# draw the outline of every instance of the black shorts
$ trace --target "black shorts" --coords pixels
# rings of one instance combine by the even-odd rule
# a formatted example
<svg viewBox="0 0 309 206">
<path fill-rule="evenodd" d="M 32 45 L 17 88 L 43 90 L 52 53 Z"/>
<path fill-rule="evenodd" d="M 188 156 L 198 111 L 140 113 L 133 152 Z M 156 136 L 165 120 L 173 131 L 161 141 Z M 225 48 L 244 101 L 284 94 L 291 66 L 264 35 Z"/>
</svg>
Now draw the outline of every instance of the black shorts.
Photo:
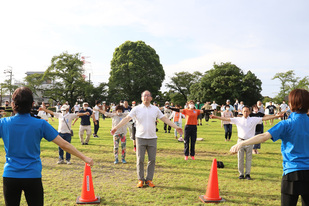
<svg viewBox="0 0 309 206">
<path fill-rule="evenodd" d="M 289 173 L 288 174 L 283 176 L 282 179 L 281 189 L 281 193 L 292 195 L 309 195 L 309 170 L 299 170 L 301 171 L 297 171 Z"/>
<path fill-rule="evenodd" d="M 44 203 L 44 195 L 42 182 L 41 178 L 11 178 L 3 177 L 3 187 L 4 197 L 6 205 L 19 205 L 21 197 L 21 196 L 23 190 L 28 204 L 29 205 L 43 205 Z"/>
</svg>

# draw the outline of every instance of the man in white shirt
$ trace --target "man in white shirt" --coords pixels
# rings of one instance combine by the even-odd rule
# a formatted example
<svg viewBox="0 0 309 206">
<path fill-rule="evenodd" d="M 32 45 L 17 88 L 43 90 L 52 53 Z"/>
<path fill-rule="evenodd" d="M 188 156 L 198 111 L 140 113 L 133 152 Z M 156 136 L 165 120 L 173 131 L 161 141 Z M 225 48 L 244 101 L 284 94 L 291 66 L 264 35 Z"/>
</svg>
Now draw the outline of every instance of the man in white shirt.
<svg viewBox="0 0 309 206">
<path fill-rule="evenodd" d="M 136 131 L 137 153 L 136 151 L 137 159 L 137 166 L 138 182 L 137 187 L 142 188 L 145 184 L 151 187 L 155 187 L 152 181 L 153 179 L 155 164 L 157 145 L 156 127 L 155 123 L 157 118 L 161 119 L 165 123 L 176 129 L 181 134 L 183 133 L 182 128 L 179 127 L 172 122 L 166 117 L 161 112 L 158 107 L 151 105 L 152 97 L 150 92 L 146 89 L 141 95 L 142 104 L 135 106 L 125 118 L 110 131 L 113 136 L 117 130 L 128 123 L 133 117 L 136 122 Z M 147 150 L 148 156 L 147 175 L 145 180 L 144 175 L 144 164 L 145 154 Z"/>
<path fill-rule="evenodd" d="M 261 124 L 263 120 L 264 121 L 280 117 L 272 115 L 268 116 L 264 116 L 263 118 L 259 117 L 251 117 L 249 116 L 250 112 L 250 110 L 248 106 L 244 106 L 242 111 L 243 115 L 242 117 L 228 118 L 220 117 L 212 115 L 211 114 L 211 118 L 219 119 L 223 121 L 228 121 L 237 126 L 238 136 L 238 142 L 244 141 L 251 138 L 255 136 L 255 132 L 256 126 L 257 124 Z M 252 153 L 253 145 L 247 145 L 249 146 L 245 146 L 238 151 L 238 167 L 239 175 L 240 173 L 239 179 L 244 179 L 251 180 L 250 172 L 251 172 Z M 244 155 L 246 152 L 246 173 L 244 173 Z"/>
<path fill-rule="evenodd" d="M 80 109 L 80 106 L 77 101 L 74 106 L 74 113 L 78 113 Z"/>
<path fill-rule="evenodd" d="M 81 113 L 75 114 L 69 113 L 69 111 L 70 107 L 67 105 L 63 105 L 60 110 L 62 112 L 60 113 L 55 113 L 52 111 L 42 107 L 39 108 L 39 111 L 43 111 L 52 115 L 59 119 L 58 131 L 60 136 L 65 140 L 70 143 L 71 143 L 72 134 L 71 131 L 71 126 L 73 119 L 77 118 L 78 116 L 89 115 L 89 113 Z M 58 164 L 65 164 L 63 154 L 64 156 L 64 151 L 59 146 L 59 159 L 57 163 Z M 71 154 L 67 152 L 66 153 L 66 163 L 70 165 L 71 164 L 70 160 L 71 158 Z"/>
<path fill-rule="evenodd" d="M 288 106 L 285 102 L 284 100 L 280 106 L 281 112 L 284 113 L 283 120 L 287 119 L 287 114 L 286 113 L 288 109 Z"/>
<path fill-rule="evenodd" d="M 217 107 L 219 106 L 214 100 L 212 104 L 211 105 L 211 106 L 214 111 L 214 115 L 218 114 L 217 113 Z"/>
<path fill-rule="evenodd" d="M 95 122 L 94 123 L 94 130 L 93 137 L 98 138 L 99 136 L 98 137 L 97 133 L 99 129 L 99 120 L 100 112 L 97 110 L 100 110 L 101 104 L 99 100 L 96 100 L 95 103 L 96 104 L 93 110 Z"/>
</svg>

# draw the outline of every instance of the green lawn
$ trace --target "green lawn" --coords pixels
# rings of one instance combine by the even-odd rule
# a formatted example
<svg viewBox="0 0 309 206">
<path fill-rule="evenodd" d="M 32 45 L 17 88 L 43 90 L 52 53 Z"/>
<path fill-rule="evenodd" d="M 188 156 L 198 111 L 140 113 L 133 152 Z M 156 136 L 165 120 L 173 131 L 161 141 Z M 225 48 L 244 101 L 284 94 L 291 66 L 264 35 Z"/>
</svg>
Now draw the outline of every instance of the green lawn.
<svg viewBox="0 0 309 206">
<path fill-rule="evenodd" d="M 78 136 L 79 121 L 73 128 L 74 132 L 72 144 L 85 154 L 93 158 L 95 163 L 91 170 L 95 194 L 101 197 L 101 205 L 143 205 L 147 204 L 156 205 L 203 205 L 198 196 L 205 194 L 212 162 L 214 158 L 224 163 L 225 169 L 218 169 L 220 196 L 227 200 L 220 205 L 280 205 L 280 189 L 282 170 L 282 159 L 280 151 L 280 141 L 274 143 L 270 141 L 263 144 L 259 154 L 253 156 L 252 169 L 251 173 L 252 181 L 238 179 L 237 162 L 237 156 L 228 154 L 229 148 L 237 142 L 236 126 L 233 126 L 233 133 L 231 142 L 224 142 L 224 130 L 220 125 L 220 120 L 213 120 L 198 127 L 198 138 L 204 138 L 204 141 L 198 141 L 196 145 L 196 160 L 184 161 L 183 150 L 183 144 L 174 139 L 173 130 L 171 134 L 163 132 L 163 122 L 158 123 L 158 147 L 155 174 L 153 181 L 157 187 L 153 188 L 136 188 L 137 181 L 136 168 L 136 159 L 131 139 L 127 139 L 127 164 L 120 163 L 114 166 L 113 147 L 113 141 L 109 131 L 111 127 L 111 119 L 101 120 L 100 123 L 99 138 L 91 138 L 89 145 L 81 145 Z M 75 205 L 76 198 L 81 195 L 84 167 L 84 162 L 72 156 L 72 165 L 57 165 L 58 149 L 55 144 L 43 140 L 41 146 L 41 156 L 43 164 L 43 181 L 45 196 L 45 205 Z M 5 156 L 2 140 L 0 144 L 1 165 L 5 163 Z M 0 191 L 0 205 L 4 205 L 3 195 Z M 57 119 L 55 122 L 49 121 L 56 129 L 58 125 Z M 26 205 L 24 197 L 21 205 Z M 266 129 L 271 128 L 268 123 Z M 2 189 L 2 180 L 0 184 Z M 3 167 L 1 166 L 1 174 Z"/>
</svg>

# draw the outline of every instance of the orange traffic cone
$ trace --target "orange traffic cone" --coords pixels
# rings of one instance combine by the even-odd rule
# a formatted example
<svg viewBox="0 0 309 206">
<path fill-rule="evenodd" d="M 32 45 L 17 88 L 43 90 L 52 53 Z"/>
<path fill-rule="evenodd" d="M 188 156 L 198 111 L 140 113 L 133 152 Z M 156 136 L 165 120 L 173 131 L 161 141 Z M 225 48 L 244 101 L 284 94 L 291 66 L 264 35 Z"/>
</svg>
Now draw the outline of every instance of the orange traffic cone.
<svg viewBox="0 0 309 206">
<path fill-rule="evenodd" d="M 204 202 L 205 203 L 222 202 L 226 200 L 219 196 L 218 178 L 217 173 L 217 161 L 218 160 L 214 159 L 212 165 L 211 171 L 209 177 L 206 193 L 207 194 L 199 196 L 200 200 Z"/>
<path fill-rule="evenodd" d="M 76 203 L 79 204 L 100 204 L 100 197 L 96 197 L 94 193 L 92 178 L 90 165 L 86 163 L 85 165 L 83 183 L 81 196 L 77 197 Z"/>
</svg>

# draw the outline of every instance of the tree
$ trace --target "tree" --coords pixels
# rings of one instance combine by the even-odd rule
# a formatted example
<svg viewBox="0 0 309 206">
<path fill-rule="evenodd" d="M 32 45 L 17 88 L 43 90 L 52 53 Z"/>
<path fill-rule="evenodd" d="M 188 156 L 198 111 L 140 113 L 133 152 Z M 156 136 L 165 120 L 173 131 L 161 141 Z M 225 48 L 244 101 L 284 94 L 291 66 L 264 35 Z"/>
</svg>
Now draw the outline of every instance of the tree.
<svg viewBox="0 0 309 206">
<path fill-rule="evenodd" d="M 211 101 L 215 100 L 218 104 L 224 104 L 228 98 L 233 102 L 236 99 L 242 100 L 246 104 L 251 105 L 255 103 L 262 98 L 261 93 L 261 82 L 250 70 L 246 74 L 239 68 L 235 65 L 228 62 L 229 63 L 214 64 L 213 69 L 206 71 L 204 75 L 199 82 L 191 86 L 191 93 L 190 98 L 194 100 L 199 100 L 203 102 L 207 101 Z"/>
<path fill-rule="evenodd" d="M 262 101 L 263 97 L 261 94 L 262 88 L 262 83 L 260 79 L 258 79 L 256 75 L 249 70 L 243 77 L 241 83 L 241 91 L 240 96 L 241 100 L 245 102 L 247 105 L 251 106 L 257 102 L 258 100 Z"/>
<path fill-rule="evenodd" d="M 32 74 L 25 77 L 25 79 L 24 79 L 26 84 L 24 85 L 27 86 L 33 93 L 33 94 L 37 95 L 43 91 L 43 88 L 41 86 L 44 81 L 44 74 L 35 73 L 37 74 Z"/>
<path fill-rule="evenodd" d="M 182 104 L 188 101 L 188 97 L 191 92 L 190 91 L 190 87 L 194 84 L 198 82 L 202 76 L 202 73 L 196 71 L 192 73 L 192 74 L 188 72 L 183 72 L 175 73 L 175 76 L 171 77 L 171 79 L 170 83 L 167 83 L 166 86 L 168 88 L 172 91 L 174 95 L 173 96 L 179 101 L 178 104 Z M 173 101 L 173 102 L 177 103 L 174 101 Z"/>
<path fill-rule="evenodd" d="M 280 91 L 275 98 L 278 102 L 282 102 L 283 100 L 287 100 L 287 97 L 291 90 L 298 88 L 306 89 L 308 90 L 309 79 L 308 76 L 303 77 L 302 79 L 299 77 L 295 77 L 295 75 L 294 70 L 289 70 L 286 72 L 276 73 L 272 80 L 277 79 L 278 79 L 282 82 L 281 83 Z"/>
<path fill-rule="evenodd" d="M 51 60 L 51 64 L 45 72 L 43 76 L 43 80 L 47 78 L 53 80 L 53 86 L 44 90 L 43 95 L 52 99 L 55 101 L 59 101 L 61 102 L 68 101 L 70 105 L 74 105 L 77 99 L 83 98 L 82 94 L 84 94 L 85 85 L 89 84 L 84 80 L 83 76 L 83 71 L 82 67 L 83 63 L 80 59 L 80 53 L 72 54 L 68 54 L 66 51 L 58 56 L 54 56 Z"/>
<path fill-rule="evenodd" d="M 111 63 L 111 67 L 110 76 L 108 84 L 109 90 L 109 101 L 117 102 L 120 100 L 126 100 L 130 101 L 134 100 L 136 101 L 141 99 L 141 93 L 145 90 L 149 90 L 154 97 L 158 94 L 165 76 L 165 73 L 161 64 L 159 57 L 154 49 L 142 41 L 133 42 L 127 41 L 115 49 Z"/>
</svg>

